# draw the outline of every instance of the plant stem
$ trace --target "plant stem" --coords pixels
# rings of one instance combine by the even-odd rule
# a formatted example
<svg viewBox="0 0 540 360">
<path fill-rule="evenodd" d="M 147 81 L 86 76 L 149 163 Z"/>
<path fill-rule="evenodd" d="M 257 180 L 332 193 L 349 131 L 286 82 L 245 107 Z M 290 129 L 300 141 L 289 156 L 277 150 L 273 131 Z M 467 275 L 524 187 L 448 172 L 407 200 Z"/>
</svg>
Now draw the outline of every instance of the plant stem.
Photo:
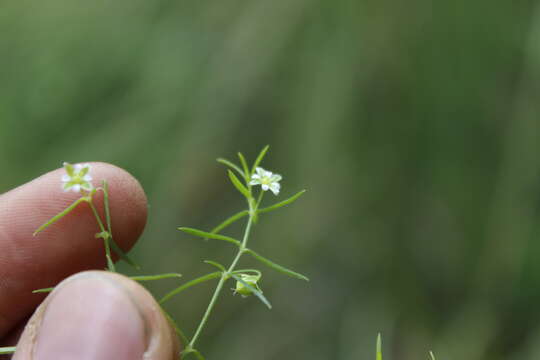
<svg viewBox="0 0 540 360">
<path fill-rule="evenodd" d="M 102 233 L 105 234 L 103 237 L 106 256 L 107 260 L 108 270 L 112 272 L 116 272 L 112 259 L 111 255 L 109 237 L 112 235 L 106 229 L 101 219 L 93 202 L 92 197 L 89 197 L 88 203 L 90 206 L 95 217 L 99 227 Z"/>
<path fill-rule="evenodd" d="M 229 277 L 229 276 L 234 270 L 240 258 L 245 251 L 249 237 L 253 221 L 254 216 L 256 212 L 256 206 L 255 209 L 252 205 L 252 201 L 247 201 L 250 205 L 249 217 L 246 228 L 244 234 L 242 242 L 236 255 L 234 259 L 226 272 L 223 272 L 208 306 L 202 319 L 192 339 L 188 345 L 188 348 L 193 348 L 205 325 L 223 288 L 224 283 Z"/>
</svg>

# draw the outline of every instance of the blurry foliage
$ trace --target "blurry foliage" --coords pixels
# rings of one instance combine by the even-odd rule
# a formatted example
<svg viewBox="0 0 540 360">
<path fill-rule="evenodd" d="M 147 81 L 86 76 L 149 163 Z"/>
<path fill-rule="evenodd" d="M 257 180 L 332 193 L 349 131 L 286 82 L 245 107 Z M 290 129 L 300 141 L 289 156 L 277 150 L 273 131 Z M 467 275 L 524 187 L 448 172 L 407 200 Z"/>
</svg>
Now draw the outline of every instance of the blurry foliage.
<svg viewBox="0 0 540 360">
<path fill-rule="evenodd" d="M 386 359 L 419 359 L 432 347 L 439 359 L 538 359 L 540 355 L 540 221 L 540 102 L 540 16 L 535 2 L 505 0 L 489 3 L 464 1 L 317 0 L 145 1 L 84 2 L 61 0 L 7 0 L 0 7 L 0 192 L 70 161 L 105 160 L 127 169 L 141 181 L 149 196 L 150 216 L 147 231 L 133 252 L 147 273 L 177 271 L 191 278 L 208 270 L 199 258 L 229 258 L 228 252 L 183 238 L 175 227 L 188 224 L 207 230 L 244 204 L 227 182 L 224 169 L 213 161 L 219 156 L 231 157 L 240 149 L 252 158 L 265 143 L 273 146 L 265 167 L 284 174 L 283 197 L 303 187 L 309 190 L 303 200 L 267 219 L 254 229 L 253 246 L 308 275 L 312 280 L 308 286 L 269 273 L 263 277 L 265 292 L 275 305 L 271 313 L 252 300 L 225 295 L 202 343 L 210 359 L 368 359 L 373 357 L 373 341 L 380 330 L 386 338 Z M 211 289 L 210 284 L 172 302 L 168 307 L 185 329 L 194 328 Z M 159 284 L 152 287 L 160 295 L 171 285 Z"/>
</svg>

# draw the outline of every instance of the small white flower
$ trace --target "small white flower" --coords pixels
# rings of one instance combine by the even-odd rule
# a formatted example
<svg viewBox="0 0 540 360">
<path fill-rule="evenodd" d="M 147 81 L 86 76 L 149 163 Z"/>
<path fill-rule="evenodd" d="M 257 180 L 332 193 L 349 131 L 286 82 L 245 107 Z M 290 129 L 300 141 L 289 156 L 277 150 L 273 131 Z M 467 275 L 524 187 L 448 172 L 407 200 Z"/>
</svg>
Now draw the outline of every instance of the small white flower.
<svg viewBox="0 0 540 360">
<path fill-rule="evenodd" d="M 73 165 L 64 161 L 63 165 L 66 172 L 61 178 L 62 182 L 62 189 L 66 192 L 70 190 L 76 192 L 80 192 L 84 191 L 88 192 L 93 189 L 92 183 L 91 185 L 92 177 L 88 174 L 91 168 L 90 164 L 77 164 Z"/>
<path fill-rule="evenodd" d="M 263 191 L 271 190 L 274 195 L 278 195 L 280 191 L 280 186 L 279 182 L 282 178 L 282 176 L 278 174 L 275 174 L 262 168 L 258 167 L 256 169 L 256 173 L 252 175 L 250 185 L 260 185 Z"/>
</svg>

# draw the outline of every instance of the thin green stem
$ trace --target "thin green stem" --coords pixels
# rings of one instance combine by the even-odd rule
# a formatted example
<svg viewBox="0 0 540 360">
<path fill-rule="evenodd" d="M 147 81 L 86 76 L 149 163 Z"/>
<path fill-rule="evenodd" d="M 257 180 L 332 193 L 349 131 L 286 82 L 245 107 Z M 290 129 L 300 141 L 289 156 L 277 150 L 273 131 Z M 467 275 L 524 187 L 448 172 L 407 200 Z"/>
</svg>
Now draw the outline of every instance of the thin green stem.
<svg viewBox="0 0 540 360">
<path fill-rule="evenodd" d="M 102 237 L 104 241 L 104 245 L 106 254 L 108 270 L 112 272 L 116 272 L 114 264 L 112 260 L 110 248 L 110 244 L 109 239 L 111 235 L 106 229 L 95 206 L 91 197 L 90 197 L 88 201 L 89 204 L 95 217 L 101 232 Z"/>
<path fill-rule="evenodd" d="M 11 354 L 15 352 L 16 351 L 16 347 L 0 347 L 0 354 Z"/>
<path fill-rule="evenodd" d="M 247 224 L 244 234 L 242 242 L 236 255 L 234 259 L 228 269 L 227 272 L 223 272 L 214 292 L 209 304 L 197 329 L 193 337 L 188 346 L 189 348 L 193 348 L 203 329 L 213 309 L 226 281 L 234 270 L 238 262 L 245 251 L 248 242 L 251 229 L 253 222 L 254 216 L 256 213 L 256 208 L 253 208 L 252 203 L 254 202 L 250 199 L 247 200 L 250 205 L 249 218 Z"/>
</svg>

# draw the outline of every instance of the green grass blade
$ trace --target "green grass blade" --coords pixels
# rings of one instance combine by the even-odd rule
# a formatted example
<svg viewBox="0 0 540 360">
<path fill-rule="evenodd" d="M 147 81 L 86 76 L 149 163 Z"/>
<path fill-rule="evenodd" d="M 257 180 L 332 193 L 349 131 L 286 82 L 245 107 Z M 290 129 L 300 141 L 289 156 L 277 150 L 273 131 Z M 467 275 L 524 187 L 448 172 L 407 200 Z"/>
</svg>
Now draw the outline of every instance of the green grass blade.
<svg viewBox="0 0 540 360">
<path fill-rule="evenodd" d="M 270 309 L 272 309 L 272 307 L 269 301 L 264 296 L 261 291 L 258 290 L 254 287 L 243 280 L 238 276 L 233 273 L 231 275 L 233 278 L 241 283 L 251 292 L 262 302 Z"/>
<path fill-rule="evenodd" d="M 379 333 L 377 337 L 376 352 L 376 360 L 382 360 L 382 345 L 381 334 Z"/>
<path fill-rule="evenodd" d="M 279 208 L 287 205 L 290 204 L 296 200 L 302 195 L 306 192 L 306 190 L 302 190 L 297 193 L 291 197 L 285 200 L 265 208 L 261 209 L 258 210 L 257 213 L 265 213 L 273 211 Z"/>
<path fill-rule="evenodd" d="M 241 182 L 235 174 L 230 170 L 228 170 L 228 175 L 231 181 L 237 190 L 248 199 L 250 199 L 251 195 L 249 191 Z"/>
<path fill-rule="evenodd" d="M 435 360 L 435 357 L 432 351 L 429 352 L 431 360 Z"/>
<path fill-rule="evenodd" d="M 250 211 L 246 210 L 244 210 L 235 214 L 228 218 L 220 224 L 215 227 L 211 230 L 211 233 L 215 234 L 220 232 L 224 229 L 240 219 L 248 215 Z"/>
<path fill-rule="evenodd" d="M 205 263 L 212 265 L 219 269 L 223 272 L 225 272 L 226 271 L 225 267 L 221 264 L 217 262 L 209 260 L 204 260 Z"/>
<path fill-rule="evenodd" d="M 161 304 L 167 301 L 174 296 L 187 289 L 193 286 L 213 279 L 218 278 L 223 274 L 220 270 L 219 272 L 215 272 L 211 273 L 205 275 L 192 280 L 178 287 L 165 295 L 159 302 Z"/>
<path fill-rule="evenodd" d="M 268 259 L 262 256 L 250 249 L 246 249 L 246 251 L 250 254 L 256 259 L 268 266 L 280 272 L 295 278 L 302 280 L 309 281 L 309 278 L 301 274 L 286 268 L 280 265 L 275 263 Z"/>
<path fill-rule="evenodd" d="M 68 214 L 77 207 L 78 204 L 87 200 L 86 197 L 81 197 L 75 201 L 61 212 L 56 215 L 49 220 L 38 228 L 33 234 L 33 236 L 36 236 L 37 234 L 45 229 L 63 217 Z"/>
<path fill-rule="evenodd" d="M 16 351 L 16 347 L 14 346 L 12 347 L 0 347 L 0 354 L 11 354 L 15 352 Z"/>
<path fill-rule="evenodd" d="M 141 282 L 144 281 L 150 281 L 166 279 L 173 278 L 178 278 L 182 277 L 182 275 L 178 273 L 166 273 L 162 274 L 150 275 L 134 276 L 130 276 L 130 279 Z"/>
<path fill-rule="evenodd" d="M 244 177 L 246 181 L 246 183 L 248 183 L 251 176 L 250 173 L 247 163 L 245 158 L 241 152 L 238 152 L 238 156 L 240 160 L 240 162 L 244 171 Z"/>
<path fill-rule="evenodd" d="M 241 242 L 231 237 L 225 236 L 226 235 L 215 234 L 207 232 L 192 228 L 184 227 L 179 227 L 178 230 L 185 232 L 185 233 L 206 239 L 206 238 L 225 241 L 235 244 L 236 246 L 240 246 Z"/>
<path fill-rule="evenodd" d="M 269 145 L 266 145 L 261 151 L 257 157 L 255 161 L 251 170 L 251 174 L 254 174 L 257 167 L 259 166 L 263 159 L 269 149 Z"/>
<path fill-rule="evenodd" d="M 54 289 L 54 287 L 49 287 L 51 288 L 45 288 L 34 290 L 33 289 L 32 293 L 48 293 L 53 291 Z"/>
<path fill-rule="evenodd" d="M 217 161 L 218 162 L 222 164 L 227 166 L 236 171 L 241 175 L 243 176 L 243 172 L 242 169 L 235 164 L 223 158 L 218 158 Z"/>
</svg>

